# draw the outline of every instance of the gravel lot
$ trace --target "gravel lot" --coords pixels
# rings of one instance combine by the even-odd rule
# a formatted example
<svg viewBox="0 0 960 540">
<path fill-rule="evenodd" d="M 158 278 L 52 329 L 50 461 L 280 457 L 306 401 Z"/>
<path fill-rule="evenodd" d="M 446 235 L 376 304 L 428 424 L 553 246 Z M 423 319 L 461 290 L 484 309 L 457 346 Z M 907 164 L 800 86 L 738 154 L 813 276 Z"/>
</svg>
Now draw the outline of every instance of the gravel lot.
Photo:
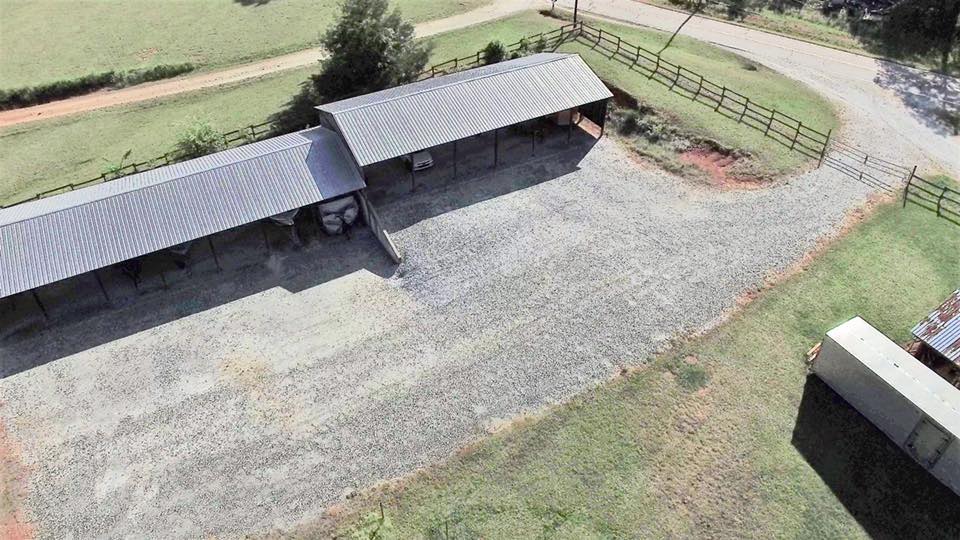
<svg viewBox="0 0 960 540">
<path fill-rule="evenodd" d="M 356 489 L 439 460 L 501 420 L 554 403 L 608 378 L 619 366 L 639 363 L 675 336 L 707 328 L 735 304 L 736 297 L 797 259 L 868 195 L 869 187 L 820 171 L 763 190 L 717 191 L 640 164 L 613 140 L 604 139 L 592 147 L 581 144 L 476 178 L 419 190 L 379 208 L 407 259 L 394 269 L 368 233 L 273 254 L 266 263 L 220 274 L 211 272 L 111 310 L 96 311 L 43 332 L 6 338 L 1 351 L 8 369 L 0 383 L 0 418 L 7 432 L 6 450 L 20 466 L 22 512 L 42 537 L 191 537 L 210 534 L 227 536 L 289 529 Z"/>
</svg>

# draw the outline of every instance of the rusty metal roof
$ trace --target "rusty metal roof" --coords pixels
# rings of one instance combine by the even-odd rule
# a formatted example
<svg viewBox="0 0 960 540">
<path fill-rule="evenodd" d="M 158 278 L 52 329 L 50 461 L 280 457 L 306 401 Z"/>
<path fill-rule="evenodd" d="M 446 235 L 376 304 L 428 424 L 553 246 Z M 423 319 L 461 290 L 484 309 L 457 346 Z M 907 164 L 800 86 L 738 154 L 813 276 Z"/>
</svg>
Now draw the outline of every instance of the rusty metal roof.
<svg viewBox="0 0 960 540">
<path fill-rule="evenodd" d="M 960 365 L 960 289 L 958 289 L 935 310 L 913 328 L 912 332 L 914 336 L 920 340 L 950 361 Z"/>
</svg>

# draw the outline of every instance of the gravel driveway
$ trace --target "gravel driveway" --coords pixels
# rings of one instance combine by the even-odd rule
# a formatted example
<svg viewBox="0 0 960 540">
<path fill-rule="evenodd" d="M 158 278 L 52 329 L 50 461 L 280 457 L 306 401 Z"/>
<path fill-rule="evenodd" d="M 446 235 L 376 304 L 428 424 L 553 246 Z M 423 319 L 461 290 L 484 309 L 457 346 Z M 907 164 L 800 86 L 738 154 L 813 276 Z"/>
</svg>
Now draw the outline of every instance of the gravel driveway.
<svg viewBox="0 0 960 540">
<path fill-rule="evenodd" d="M 407 260 L 394 271 L 368 238 L 362 236 L 318 256 L 283 255 L 270 260 L 271 273 L 299 279 L 298 285 L 254 287 L 229 296 L 237 298 L 0 379 L 0 419 L 5 425 L 4 452 L 19 464 L 22 512 L 42 537 L 192 537 L 209 534 L 229 536 L 289 528 L 314 517 L 347 492 L 440 460 L 502 419 L 560 401 L 610 377 L 620 366 L 640 363 L 674 336 L 708 327 L 735 305 L 735 298 L 806 252 L 869 194 L 867 186 L 815 173 L 763 190 L 717 191 L 640 164 L 615 142 L 606 138 L 592 148 L 583 146 L 440 189 L 423 190 L 380 208 Z M 26 363 L 60 341 L 108 330 L 137 309 L 159 309 L 163 306 L 137 306 L 109 312 L 80 327 L 60 327 L 0 350 Z M 166 293 L 155 302 L 203 302 L 208 295 L 242 286 L 215 273 L 193 288 Z M 261 279 L 252 269 L 231 280 Z"/>
</svg>

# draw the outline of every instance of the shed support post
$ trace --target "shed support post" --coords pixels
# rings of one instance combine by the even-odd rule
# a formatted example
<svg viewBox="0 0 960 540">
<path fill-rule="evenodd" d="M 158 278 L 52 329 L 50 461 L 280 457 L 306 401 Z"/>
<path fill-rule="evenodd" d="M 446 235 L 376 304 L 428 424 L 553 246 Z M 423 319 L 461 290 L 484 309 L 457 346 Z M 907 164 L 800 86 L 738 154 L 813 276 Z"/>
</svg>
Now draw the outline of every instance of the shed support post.
<svg viewBox="0 0 960 540">
<path fill-rule="evenodd" d="M 168 283 L 166 279 L 165 273 L 162 269 L 162 268 L 158 271 L 160 271 L 160 275 L 162 283 L 164 290 L 169 289 Z"/>
<path fill-rule="evenodd" d="M 99 270 L 93 270 L 93 274 L 96 279 L 98 285 L 107 303 L 111 305 L 111 301 L 103 283 L 100 275 L 99 274 Z"/>
<path fill-rule="evenodd" d="M 458 141 L 455 140 L 453 143 L 453 178 L 455 179 L 457 178 L 458 154 Z"/>
<path fill-rule="evenodd" d="M 416 187 L 415 177 L 414 162 L 414 154 L 409 154 L 410 171 L 411 187 L 411 191 L 415 191 Z"/>
<path fill-rule="evenodd" d="M 536 147 L 536 134 L 535 130 L 531 130 L 531 155 L 535 157 Z"/>
<path fill-rule="evenodd" d="M 35 289 L 31 289 L 31 293 L 37 305 L 41 311 L 43 315 L 45 320 L 49 320 L 49 316 L 47 311 L 44 305 L 41 301 Z"/>
<path fill-rule="evenodd" d="M 604 134 L 605 130 L 605 126 L 608 106 L 608 100 L 603 100 L 602 113 L 600 117 L 600 138 L 602 138 Z"/>
<path fill-rule="evenodd" d="M 568 128 L 567 139 L 568 145 L 572 139 L 574 119 L 574 114 L 576 114 L 577 107 L 570 109 L 569 114 Z"/>
<path fill-rule="evenodd" d="M 264 243 L 266 249 L 268 254 L 272 251 L 269 243 L 268 235 L 266 227 L 266 222 L 261 220 L 260 223 L 260 227 Z"/>
<path fill-rule="evenodd" d="M 494 167 L 498 166 L 499 151 L 498 130 L 499 129 L 495 129 L 494 132 L 495 139 L 494 152 Z"/>
<path fill-rule="evenodd" d="M 218 270 L 218 271 L 222 271 L 222 267 L 221 267 L 217 253 L 214 245 L 212 241 L 212 235 L 207 237 L 209 247 L 211 251 L 213 257 Z"/>
</svg>

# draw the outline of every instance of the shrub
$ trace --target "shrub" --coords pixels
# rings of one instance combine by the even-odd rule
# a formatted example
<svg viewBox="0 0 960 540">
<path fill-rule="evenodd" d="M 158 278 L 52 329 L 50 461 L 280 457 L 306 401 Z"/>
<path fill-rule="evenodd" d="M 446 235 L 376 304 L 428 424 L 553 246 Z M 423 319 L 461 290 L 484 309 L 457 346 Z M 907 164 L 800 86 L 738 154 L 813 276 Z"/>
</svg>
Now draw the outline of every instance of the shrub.
<svg viewBox="0 0 960 540">
<path fill-rule="evenodd" d="M 134 70 L 120 73 L 111 71 L 87 75 L 73 79 L 57 81 L 40 85 L 0 91 L 0 110 L 5 110 L 26 107 L 85 94 L 109 87 L 117 88 L 175 76 L 194 70 L 194 65 L 187 63 L 182 64 L 162 65 L 144 70 Z"/>
<path fill-rule="evenodd" d="M 639 127 L 640 119 L 639 113 L 635 110 L 630 110 L 622 116 L 619 125 L 619 132 L 625 135 L 629 135 L 637 132 Z"/>
<path fill-rule="evenodd" d="M 507 56 L 507 51 L 503 44 L 499 41 L 491 41 L 483 48 L 482 55 L 484 59 L 484 64 L 487 65 L 494 64 L 503 61 Z"/>
<path fill-rule="evenodd" d="M 195 119 L 185 130 L 180 133 L 175 149 L 177 159 L 191 159 L 219 151 L 225 148 L 224 137 L 205 120 Z"/>
</svg>

